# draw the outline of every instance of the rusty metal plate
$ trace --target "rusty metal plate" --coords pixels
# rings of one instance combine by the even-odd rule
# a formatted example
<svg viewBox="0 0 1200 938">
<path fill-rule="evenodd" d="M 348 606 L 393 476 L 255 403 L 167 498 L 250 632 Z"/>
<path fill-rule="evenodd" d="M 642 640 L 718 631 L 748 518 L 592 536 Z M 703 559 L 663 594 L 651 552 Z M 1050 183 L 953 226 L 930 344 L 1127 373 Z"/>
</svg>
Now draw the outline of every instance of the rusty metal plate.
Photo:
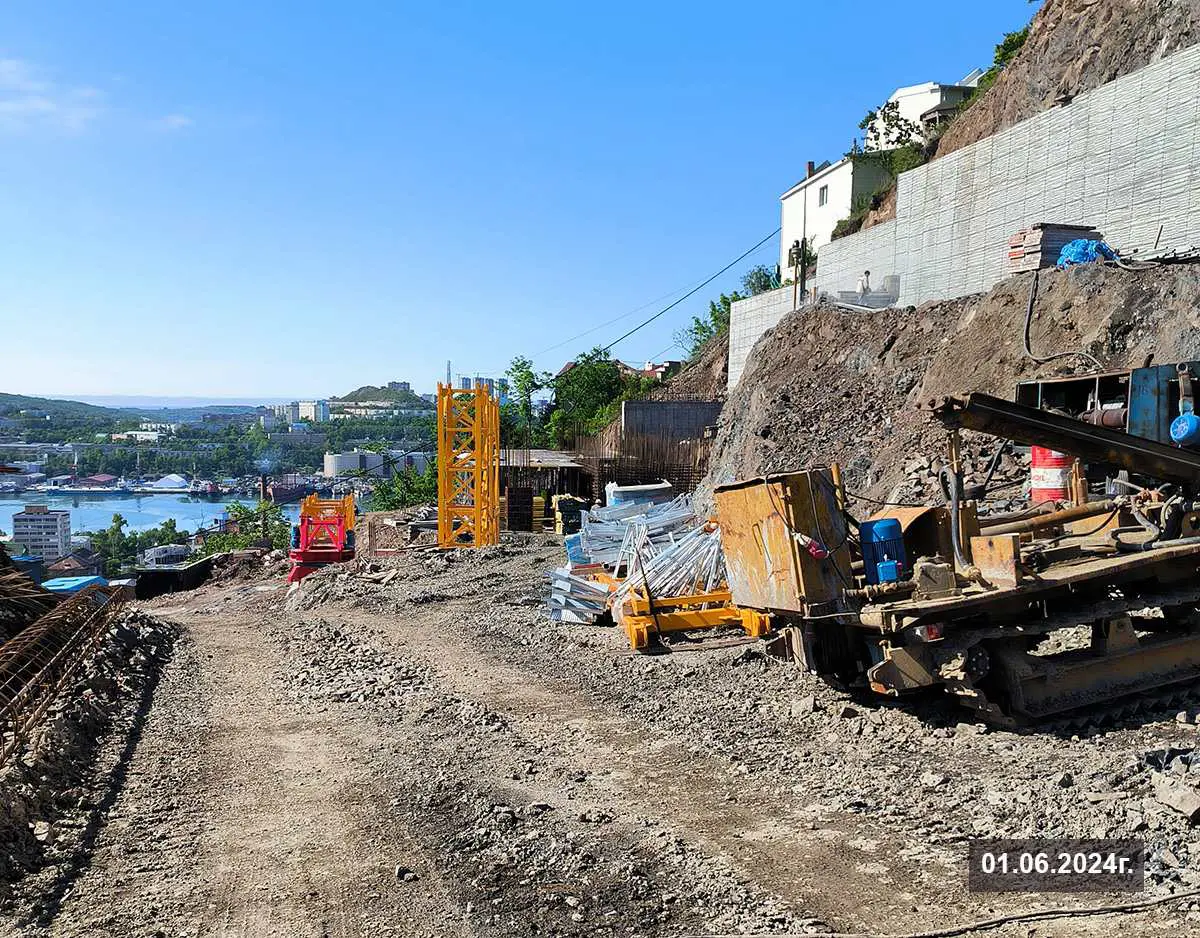
<svg viewBox="0 0 1200 938">
<path fill-rule="evenodd" d="M 837 500 L 837 489 L 832 469 L 822 468 L 802 472 L 782 474 L 738 482 L 717 488 L 714 493 L 733 601 L 739 607 L 805 614 L 816 604 L 837 602 L 847 584 L 852 584 L 846 525 Z M 831 552 L 825 559 L 815 558 L 796 536 L 817 541 Z"/>
<path fill-rule="evenodd" d="M 1020 537 L 1017 533 L 971 537 L 970 544 L 972 561 L 979 570 L 987 583 L 997 587 L 1015 587 L 1020 581 Z"/>
</svg>

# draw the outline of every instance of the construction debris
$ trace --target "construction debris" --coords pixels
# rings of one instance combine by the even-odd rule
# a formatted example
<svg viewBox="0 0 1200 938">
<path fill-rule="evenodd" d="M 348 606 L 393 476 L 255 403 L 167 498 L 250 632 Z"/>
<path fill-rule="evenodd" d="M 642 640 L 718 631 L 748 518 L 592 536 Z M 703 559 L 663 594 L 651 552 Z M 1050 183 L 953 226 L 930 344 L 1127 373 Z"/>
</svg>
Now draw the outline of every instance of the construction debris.
<svg viewBox="0 0 1200 938">
<path fill-rule="evenodd" d="M 1153 787 L 1155 799 L 1160 803 L 1180 813 L 1193 823 L 1200 819 L 1200 791 L 1164 776 L 1159 776 L 1154 779 Z"/>
<path fill-rule="evenodd" d="M 552 584 L 548 603 L 551 620 L 580 624 L 592 624 L 606 614 L 611 597 L 611 587 L 601 580 L 589 578 L 588 574 L 594 577 L 604 573 L 603 565 L 586 565 L 574 566 L 569 564 L 551 571 L 546 575 Z"/>
<path fill-rule="evenodd" d="M 1009 238 L 1008 257 L 1010 273 L 1021 273 L 1055 266 L 1058 261 L 1062 248 L 1071 241 L 1082 239 L 1103 241 L 1103 236 L 1093 227 L 1089 226 L 1056 224 L 1041 222 L 1019 231 Z"/>
<path fill-rule="evenodd" d="M 0 567 L 0 643 L 18 633 L 33 620 L 51 610 L 59 601 L 59 597 L 39 586 L 14 567 Z M 0 556 L 4 556 L 1 547 Z"/>
</svg>

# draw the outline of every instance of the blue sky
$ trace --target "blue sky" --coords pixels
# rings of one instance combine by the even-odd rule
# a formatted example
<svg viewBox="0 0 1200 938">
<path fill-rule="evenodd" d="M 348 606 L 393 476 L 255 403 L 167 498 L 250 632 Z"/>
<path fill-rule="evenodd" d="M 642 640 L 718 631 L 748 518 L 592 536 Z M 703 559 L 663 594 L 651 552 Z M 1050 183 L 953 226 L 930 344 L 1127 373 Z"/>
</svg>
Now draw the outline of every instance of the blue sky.
<svg viewBox="0 0 1200 938">
<path fill-rule="evenodd" d="M 405 378 L 430 391 L 451 358 L 455 373 L 499 374 L 517 353 L 555 371 L 572 352 L 607 343 L 723 266 L 778 226 L 778 195 L 802 175 L 806 159 L 836 159 L 849 148 L 862 114 L 902 84 L 954 80 L 989 61 L 1000 35 L 1025 24 L 1035 8 L 1024 0 L 980 4 L 875 2 L 818 4 L 775 3 L 329 2 L 92 3 L 16 0 L 0 6 L 0 349 L 4 350 L 0 391 L 67 396 L 109 394 L 280 397 L 338 394 L 365 383 Z M 732 272 L 614 349 L 626 361 L 678 356 L 672 334 L 753 262 L 776 263 L 774 240 Z M 20 351 L 52 346 L 54 366 Z M 624 317 L 558 349 L 562 340 Z"/>
</svg>

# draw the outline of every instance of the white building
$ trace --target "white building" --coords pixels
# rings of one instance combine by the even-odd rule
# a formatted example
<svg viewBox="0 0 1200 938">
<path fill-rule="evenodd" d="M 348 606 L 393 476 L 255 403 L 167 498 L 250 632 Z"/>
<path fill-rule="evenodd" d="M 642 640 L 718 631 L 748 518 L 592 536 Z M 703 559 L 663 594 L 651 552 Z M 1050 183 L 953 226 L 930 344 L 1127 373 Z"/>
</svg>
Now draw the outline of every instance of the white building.
<svg viewBox="0 0 1200 938">
<path fill-rule="evenodd" d="M 188 545 L 168 544 L 147 549 L 138 558 L 140 565 L 150 567 L 172 566 L 185 563 L 189 560 L 193 551 Z"/>
<path fill-rule="evenodd" d="M 412 390 L 410 381 L 389 381 L 387 385 L 388 390 L 400 392 L 411 392 Z"/>
<path fill-rule="evenodd" d="M 387 465 L 390 460 L 385 454 L 356 450 L 345 453 L 325 453 L 323 471 L 325 477 L 330 478 L 359 473 L 380 476 L 389 475 Z"/>
<path fill-rule="evenodd" d="M 69 511 L 52 510 L 43 505 L 27 505 L 23 511 L 13 515 L 13 540 L 25 546 L 30 554 L 42 557 L 46 563 L 51 563 L 69 554 L 71 537 Z"/>
<path fill-rule="evenodd" d="M 297 403 L 299 420 L 308 420 L 314 423 L 328 422 L 330 418 L 329 402 L 325 400 L 315 400 L 311 401 L 301 401 Z"/>
<path fill-rule="evenodd" d="M 781 196 L 780 269 L 785 279 L 791 276 L 788 253 L 793 243 L 807 237 L 810 249 L 816 251 L 829 242 L 837 222 L 850 216 L 857 200 L 867 198 L 890 182 L 890 175 L 872 161 L 845 157 L 837 162 L 818 167 L 809 162 L 806 178 L 797 183 Z"/>
<path fill-rule="evenodd" d="M 125 441 L 127 442 L 150 443 L 155 443 L 160 441 L 163 435 L 160 431 L 139 430 L 135 431 L 129 431 L 111 434 L 111 442 L 118 442 Z"/>
<path fill-rule="evenodd" d="M 887 103 L 895 102 L 897 106 L 897 116 L 917 126 L 922 142 L 928 135 L 928 131 L 952 118 L 962 103 L 974 90 L 983 74 L 982 70 L 976 69 L 955 84 L 944 84 L 932 81 L 897 89 L 889 98 Z M 863 147 L 868 150 L 884 150 L 897 145 L 897 141 L 891 139 L 877 118 L 868 134 Z"/>
<path fill-rule="evenodd" d="M 299 402 L 292 402 L 290 403 L 275 405 L 274 410 L 276 417 L 283 423 L 289 425 L 300 421 L 300 406 Z"/>
</svg>

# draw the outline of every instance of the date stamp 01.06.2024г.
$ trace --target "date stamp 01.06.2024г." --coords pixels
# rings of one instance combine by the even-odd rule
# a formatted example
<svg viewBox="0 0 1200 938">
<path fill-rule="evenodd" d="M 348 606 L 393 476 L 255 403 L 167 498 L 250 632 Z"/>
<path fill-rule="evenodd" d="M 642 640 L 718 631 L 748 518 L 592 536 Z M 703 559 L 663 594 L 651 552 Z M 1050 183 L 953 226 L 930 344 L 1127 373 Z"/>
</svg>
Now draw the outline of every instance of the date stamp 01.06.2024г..
<svg viewBox="0 0 1200 938">
<path fill-rule="evenodd" d="M 1029 839 L 983 839 L 970 841 L 968 852 L 968 889 L 974 892 L 1133 892 L 1142 890 L 1144 885 L 1145 850 L 1144 841 L 1132 839 L 1067 839 L 1033 838 Z"/>
</svg>

